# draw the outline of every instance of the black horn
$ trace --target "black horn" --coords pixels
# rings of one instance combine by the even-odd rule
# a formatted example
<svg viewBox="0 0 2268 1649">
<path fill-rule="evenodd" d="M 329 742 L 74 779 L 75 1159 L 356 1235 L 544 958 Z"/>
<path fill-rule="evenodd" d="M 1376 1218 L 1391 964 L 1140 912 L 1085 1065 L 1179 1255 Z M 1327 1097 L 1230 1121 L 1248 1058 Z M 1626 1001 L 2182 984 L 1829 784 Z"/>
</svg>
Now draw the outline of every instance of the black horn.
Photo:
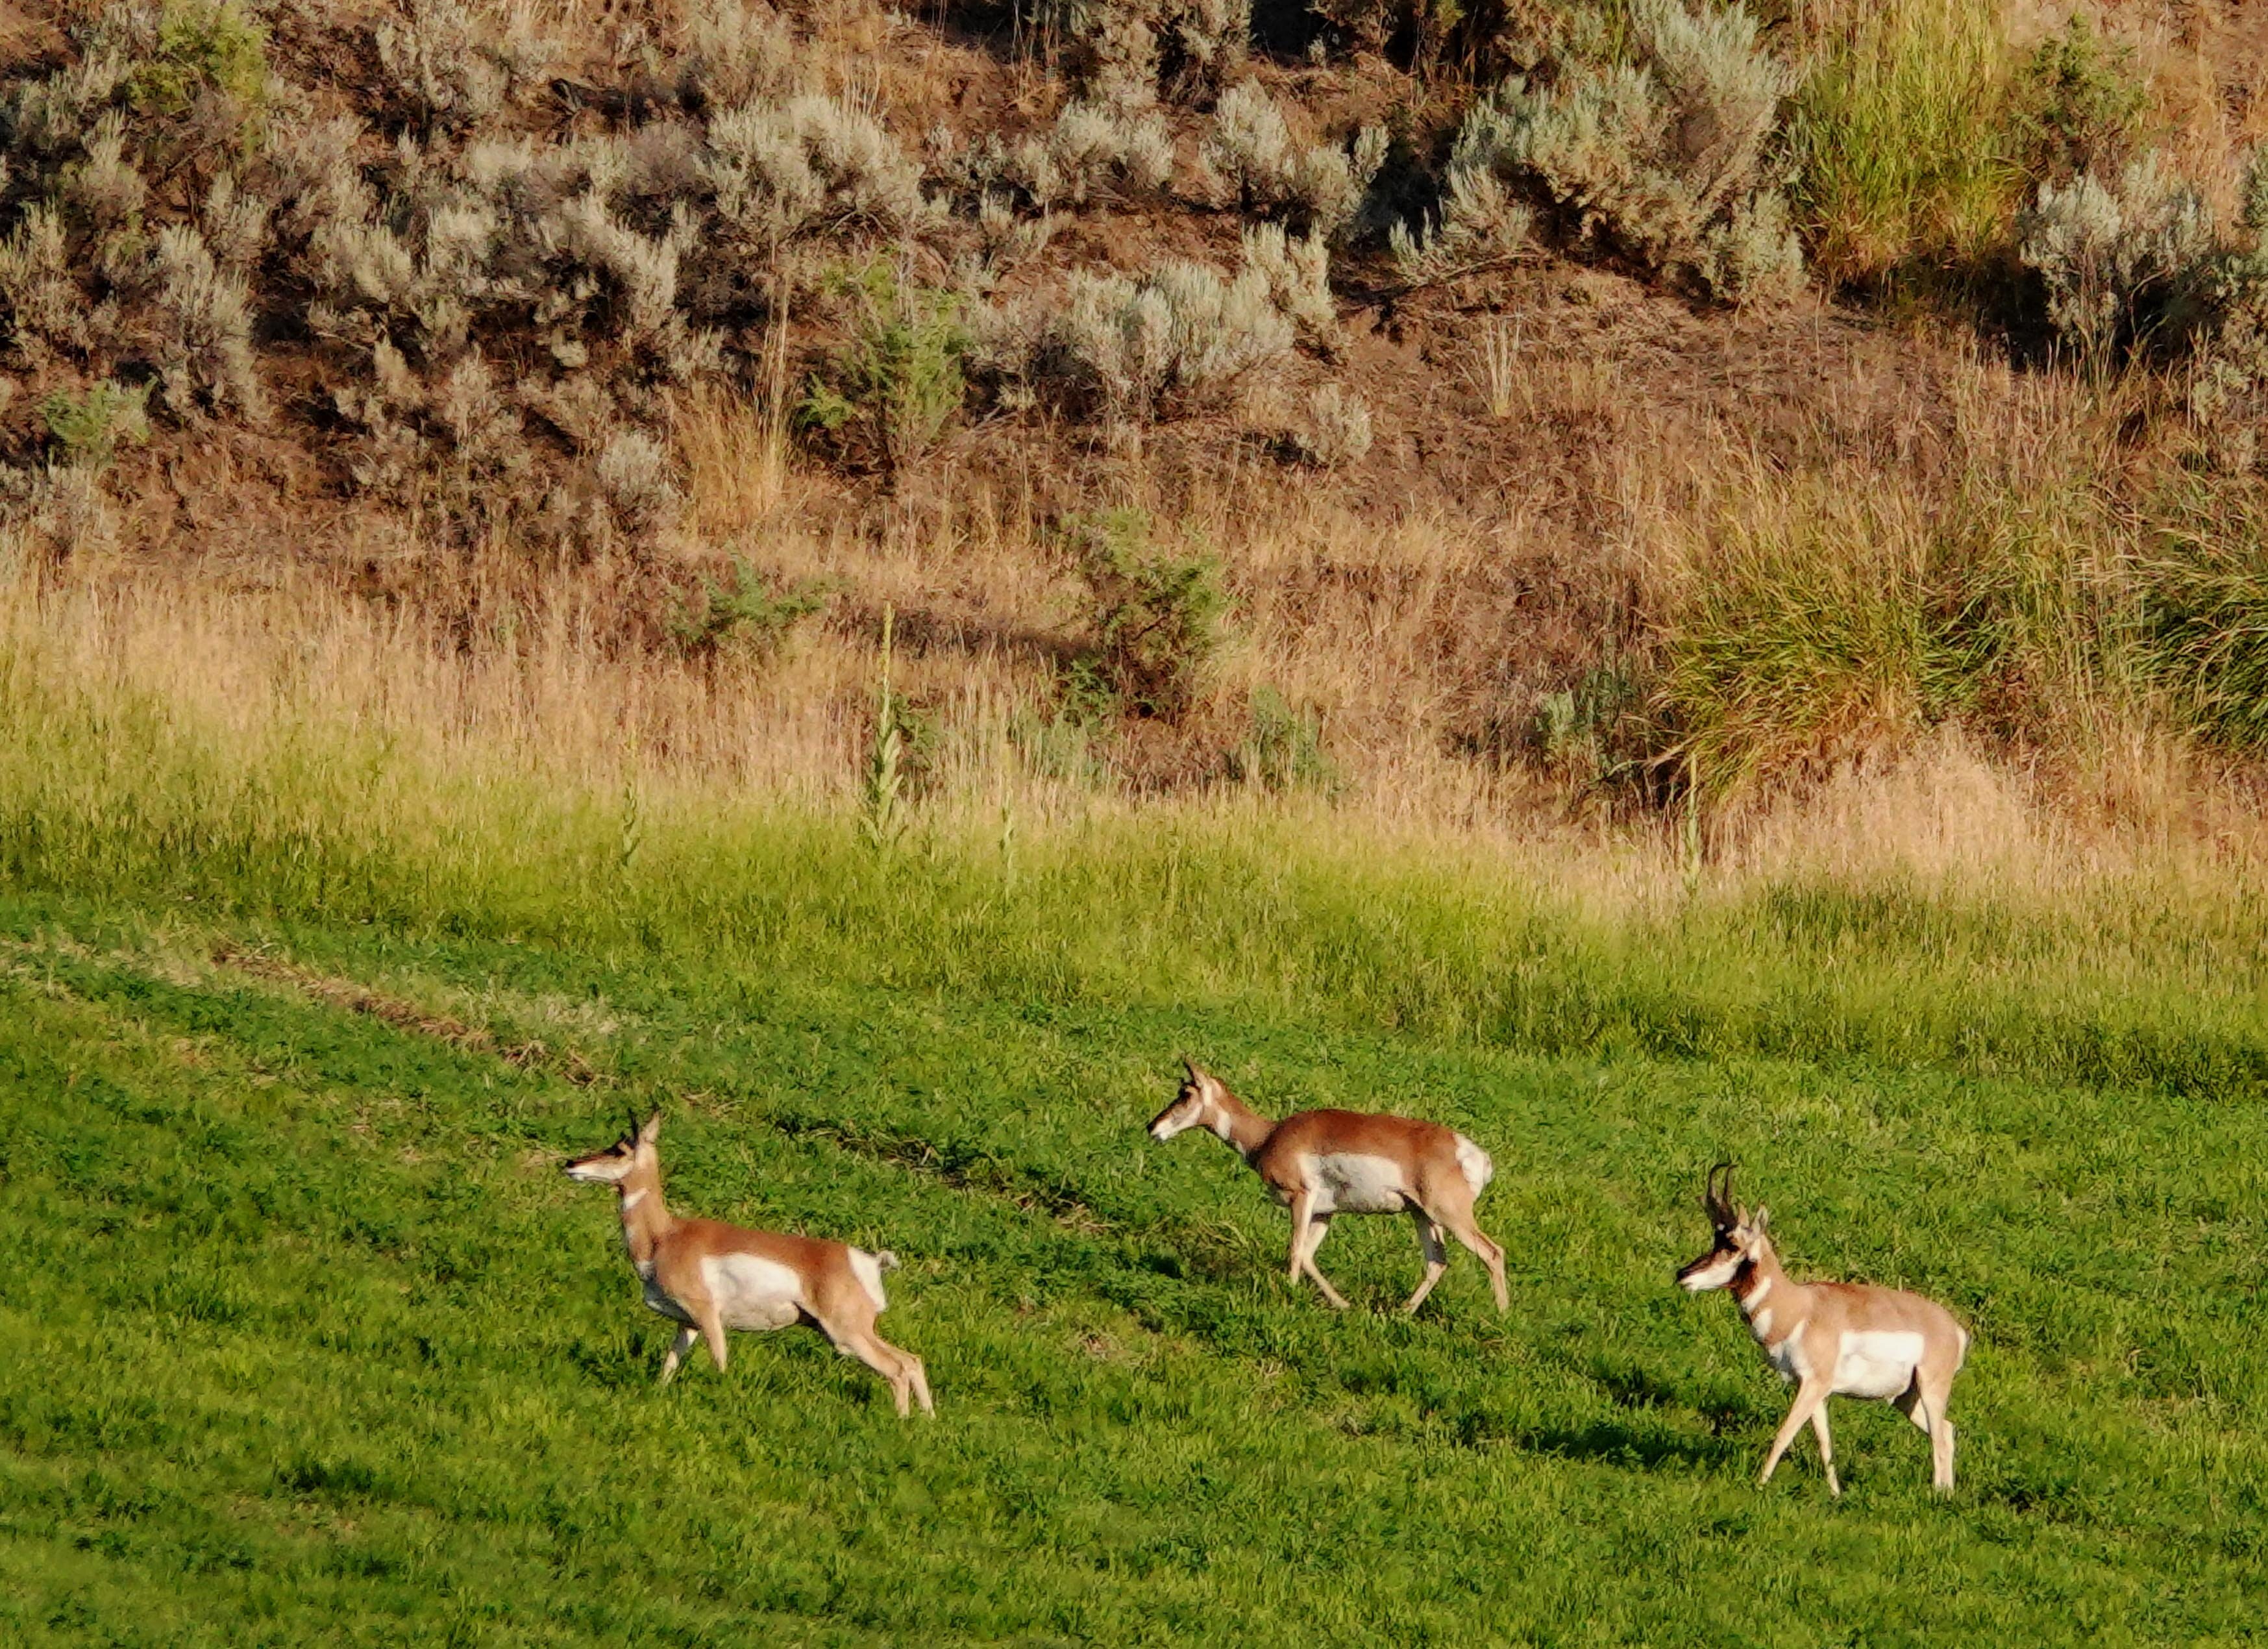
<svg viewBox="0 0 2268 1649">
<path fill-rule="evenodd" d="M 1705 1198 L 1705 1207 L 1715 1226 L 1720 1230 L 1732 1228 L 1738 1221 L 1731 1201 L 1730 1189 L 1734 1165 L 1730 1161 L 1720 1161 L 1710 1168 Z M 1720 1188 L 1718 1175 L 1723 1175 Z"/>
</svg>

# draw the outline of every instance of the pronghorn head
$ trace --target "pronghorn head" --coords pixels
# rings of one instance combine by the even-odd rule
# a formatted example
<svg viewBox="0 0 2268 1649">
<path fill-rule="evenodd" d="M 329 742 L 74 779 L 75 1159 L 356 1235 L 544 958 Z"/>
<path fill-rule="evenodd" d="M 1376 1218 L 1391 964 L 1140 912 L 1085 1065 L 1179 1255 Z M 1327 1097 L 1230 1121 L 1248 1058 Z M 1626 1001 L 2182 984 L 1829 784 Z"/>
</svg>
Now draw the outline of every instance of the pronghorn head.
<svg viewBox="0 0 2268 1649">
<path fill-rule="evenodd" d="M 1163 1141 L 1194 1126 L 1212 1126 L 1218 1096 L 1226 1093 L 1223 1084 L 1184 1056 L 1186 1074 L 1173 1101 L 1152 1119 L 1147 1128 L 1152 1137 Z"/>
<path fill-rule="evenodd" d="M 563 1170 L 571 1178 L 585 1182 L 619 1184 L 642 1167 L 658 1167 L 657 1142 L 661 1125 L 661 1114 L 658 1109 L 641 1125 L 631 1114 L 625 1134 L 604 1150 L 568 1161 Z"/>
<path fill-rule="evenodd" d="M 1744 1267 L 1755 1262 L 1768 1247 L 1768 1209 L 1759 1205 L 1753 1212 L 1735 1206 L 1729 1196 L 1734 1164 L 1726 1161 L 1711 1167 L 1704 1204 L 1712 1222 L 1713 1237 L 1712 1248 L 1678 1270 L 1675 1281 L 1688 1292 L 1703 1292 L 1727 1287 Z"/>
</svg>

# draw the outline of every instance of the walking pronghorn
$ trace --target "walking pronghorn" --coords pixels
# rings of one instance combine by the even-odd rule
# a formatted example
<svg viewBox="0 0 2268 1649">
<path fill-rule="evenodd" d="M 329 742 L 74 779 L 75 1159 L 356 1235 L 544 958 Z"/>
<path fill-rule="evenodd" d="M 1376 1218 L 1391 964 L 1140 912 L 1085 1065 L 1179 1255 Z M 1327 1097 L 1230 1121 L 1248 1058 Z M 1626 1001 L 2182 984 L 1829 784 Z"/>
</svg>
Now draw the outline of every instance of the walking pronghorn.
<svg viewBox="0 0 2268 1649">
<path fill-rule="evenodd" d="M 1333 1307 L 1344 1309 L 1348 1302 L 1315 1267 L 1314 1256 L 1336 1213 L 1410 1213 L 1426 1257 L 1425 1277 L 1404 1308 L 1416 1313 L 1447 1269 L 1444 1228 L 1487 1265 L 1499 1311 L 1509 1308 L 1502 1248 L 1480 1230 L 1472 1213 L 1474 1202 L 1493 1176 L 1492 1160 L 1476 1143 L 1442 1125 L 1403 1117 L 1329 1109 L 1301 1112 L 1273 1123 L 1250 1110 L 1217 1078 L 1184 1059 L 1187 1074 L 1174 1101 L 1148 1124 L 1151 1136 L 1163 1141 L 1190 1127 L 1205 1127 L 1236 1149 L 1292 1211 L 1290 1280 L 1310 1276 Z"/>
<path fill-rule="evenodd" d="M 763 1331 L 805 1321 L 822 1331 L 839 1351 L 865 1362 L 889 1381 L 900 1416 L 909 1413 L 909 1395 L 934 1412 L 922 1359 L 883 1341 L 874 1330 L 876 1316 L 887 1307 L 881 1274 L 899 1263 L 891 1253 L 874 1254 L 836 1241 L 756 1231 L 708 1219 L 680 1219 L 669 1212 L 663 1199 L 657 1143 L 662 1120 L 658 1111 L 605 1150 L 566 1163 L 563 1172 L 579 1182 L 613 1184 L 618 1192 L 624 1243 L 650 1307 L 681 1325 L 659 1371 L 661 1384 L 668 1383 L 697 1337 L 704 1339 L 715 1367 L 727 1366 L 727 1329 Z"/>
<path fill-rule="evenodd" d="M 1715 1233 L 1712 1249 L 1680 1270 L 1675 1280 L 1690 1292 L 1729 1287 L 1770 1363 L 1798 1388 L 1794 1401 L 1773 1442 L 1758 1481 L 1766 1483 L 1807 1420 L 1815 1431 L 1830 1492 L 1839 1496 L 1826 1410 L 1828 1396 L 1840 1395 L 1890 1402 L 1930 1438 L 1933 1489 L 1949 1493 L 1954 1485 L 1955 1428 L 1947 1415 L 1951 1388 L 1969 1347 L 1970 1335 L 1944 1307 L 1911 1292 L 1871 1285 L 1793 1283 L 1782 1270 L 1768 1234 L 1768 1208 L 1736 1209 L 1730 1201 L 1731 1163 L 1712 1167 L 1704 1200 Z"/>
</svg>

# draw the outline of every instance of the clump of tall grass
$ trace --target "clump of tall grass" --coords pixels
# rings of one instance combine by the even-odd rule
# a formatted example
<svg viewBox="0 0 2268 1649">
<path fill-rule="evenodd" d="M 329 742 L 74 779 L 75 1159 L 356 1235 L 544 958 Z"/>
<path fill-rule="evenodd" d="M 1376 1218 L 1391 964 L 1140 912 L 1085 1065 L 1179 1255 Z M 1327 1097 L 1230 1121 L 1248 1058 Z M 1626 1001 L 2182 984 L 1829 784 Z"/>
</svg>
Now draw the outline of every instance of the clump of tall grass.
<svg viewBox="0 0 2268 1649">
<path fill-rule="evenodd" d="M 1982 255 L 2004 235 L 2023 182 L 2014 95 L 2015 72 L 1993 0 L 1894 0 L 1891 4 L 1830 7 L 1823 27 L 1805 42 L 1808 63 L 1791 104 L 1787 129 L 1793 170 L 1791 199 L 1814 264 L 1830 282 L 1870 284 L 1907 270 L 1962 266 Z"/>
<path fill-rule="evenodd" d="M 2140 627 L 2150 679 L 2176 700 L 2184 718 L 2222 744 L 2250 753 L 2268 749 L 2268 505 L 2256 491 L 2191 486 L 2162 526 L 2146 558 Z"/>
</svg>

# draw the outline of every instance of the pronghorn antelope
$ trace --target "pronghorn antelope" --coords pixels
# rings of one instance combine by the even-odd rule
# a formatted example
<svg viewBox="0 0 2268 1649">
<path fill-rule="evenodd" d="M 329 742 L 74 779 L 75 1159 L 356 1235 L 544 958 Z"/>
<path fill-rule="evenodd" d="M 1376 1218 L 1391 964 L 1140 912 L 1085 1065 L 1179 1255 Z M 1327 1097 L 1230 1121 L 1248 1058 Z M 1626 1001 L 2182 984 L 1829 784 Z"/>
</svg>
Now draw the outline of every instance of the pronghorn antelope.
<svg viewBox="0 0 2268 1649">
<path fill-rule="evenodd" d="M 1770 1363 L 1798 1388 L 1793 1402 L 1771 1446 L 1758 1481 L 1767 1482 L 1806 1421 L 1814 1427 L 1830 1492 L 1839 1496 L 1826 1410 L 1828 1397 L 1839 1395 L 1890 1402 L 1931 1439 L 1933 1489 L 1949 1493 L 1954 1486 L 1955 1429 L 1947 1414 L 1951 1388 L 1969 1347 L 1970 1335 L 1944 1307 L 1916 1294 L 1878 1285 L 1835 1283 L 1797 1284 L 1786 1276 L 1768 1234 L 1768 1208 L 1738 1209 L 1730 1202 L 1731 1163 L 1711 1168 L 1704 1204 L 1713 1225 L 1713 1247 L 1678 1271 L 1675 1280 L 1690 1292 L 1729 1288 Z"/>
<path fill-rule="evenodd" d="M 909 1413 L 909 1395 L 928 1413 L 934 1409 L 922 1359 L 884 1342 L 873 1329 L 877 1315 L 887 1307 L 881 1274 L 899 1263 L 892 1253 L 873 1254 L 838 1241 L 756 1231 L 708 1219 L 678 1218 L 663 1200 L 657 1143 L 662 1120 L 658 1111 L 608 1148 L 564 1164 L 564 1173 L 578 1182 L 611 1184 L 618 1190 L 623 1240 L 649 1307 L 681 1325 L 660 1369 L 660 1384 L 669 1383 L 697 1337 L 704 1339 L 714 1366 L 721 1372 L 727 1364 L 726 1329 L 771 1330 L 803 1321 L 821 1329 L 841 1353 L 860 1359 L 890 1382 L 900 1417 Z"/>
<path fill-rule="evenodd" d="M 1492 1159 L 1474 1142 L 1442 1125 L 1395 1116 L 1326 1109 L 1299 1113 L 1272 1124 L 1241 1102 L 1219 1080 L 1184 1058 L 1187 1073 L 1174 1100 L 1149 1123 L 1150 1135 L 1162 1142 L 1191 1127 L 1205 1127 L 1237 1150 L 1292 1211 L 1289 1279 L 1296 1285 L 1304 1271 L 1335 1308 L 1349 1303 L 1315 1266 L 1314 1256 L 1336 1213 L 1410 1213 L 1426 1259 L 1425 1276 L 1403 1309 L 1416 1313 L 1447 1269 L 1444 1228 L 1487 1265 L 1499 1311 L 1509 1308 L 1502 1248 L 1479 1229 L 1472 1204 L 1494 1175 Z"/>
</svg>

